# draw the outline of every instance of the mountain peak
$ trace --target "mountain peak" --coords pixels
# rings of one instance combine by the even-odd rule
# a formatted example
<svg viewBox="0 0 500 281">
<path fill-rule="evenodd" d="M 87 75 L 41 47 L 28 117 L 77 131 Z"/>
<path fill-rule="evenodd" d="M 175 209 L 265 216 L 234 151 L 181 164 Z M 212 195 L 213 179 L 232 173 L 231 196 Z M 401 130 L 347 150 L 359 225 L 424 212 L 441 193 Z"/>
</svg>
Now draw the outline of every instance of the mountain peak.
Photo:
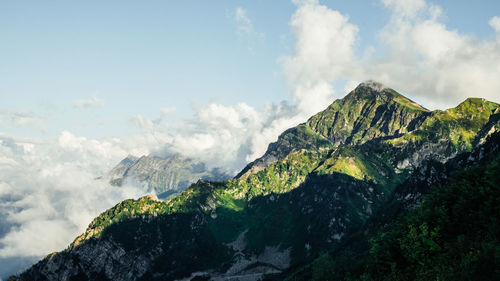
<svg viewBox="0 0 500 281">
<path fill-rule="evenodd" d="M 362 83 L 361 83 L 343 99 L 344 103 L 349 104 L 357 104 L 360 102 L 375 102 L 381 104 L 397 103 L 400 105 L 420 111 L 428 111 L 427 109 L 416 103 L 410 99 L 390 88 L 378 82 L 372 80 L 368 80 Z"/>
<path fill-rule="evenodd" d="M 332 144 L 336 145 L 344 143 L 353 144 L 360 144 L 375 138 L 390 137 L 406 133 L 415 129 L 429 115 L 428 110 L 400 94 L 394 90 L 372 80 L 369 80 L 360 84 L 344 98 L 335 101 L 325 110 L 317 114 L 309 119 L 306 124 L 311 127 L 313 131 L 329 140 Z"/>
</svg>

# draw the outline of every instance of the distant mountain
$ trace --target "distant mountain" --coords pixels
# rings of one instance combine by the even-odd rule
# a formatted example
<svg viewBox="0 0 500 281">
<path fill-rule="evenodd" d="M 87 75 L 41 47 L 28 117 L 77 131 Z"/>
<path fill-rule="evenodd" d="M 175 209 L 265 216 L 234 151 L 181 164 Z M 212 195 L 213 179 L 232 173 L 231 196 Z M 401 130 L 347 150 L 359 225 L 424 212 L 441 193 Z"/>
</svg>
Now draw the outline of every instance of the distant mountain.
<svg viewBox="0 0 500 281">
<path fill-rule="evenodd" d="M 147 156 L 137 157 L 130 155 L 123 160 L 109 172 L 108 176 L 111 184 L 117 186 L 121 186 L 127 182 L 133 182 L 143 185 L 150 190 L 154 190 L 159 198 L 166 198 L 171 195 L 179 193 L 185 190 L 193 183 L 200 179 L 212 181 L 223 181 L 232 177 L 218 168 L 211 169 L 207 168 L 205 164 L 182 156 L 178 154 L 174 154 L 163 158 L 154 156 Z"/>
<path fill-rule="evenodd" d="M 257 280 L 263 278 L 284 280 L 490 280 L 500 266 L 498 255 L 500 231 L 498 206 L 500 182 L 500 105 L 480 98 L 470 98 L 452 109 L 430 111 L 379 83 L 369 81 L 361 84 L 344 98 L 335 101 L 323 111 L 311 117 L 307 122 L 285 131 L 263 156 L 251 163 L 234 178 L 225 182 L 199 181 L 174 198 L 162 202 L 151 196 L 121 202 L 92 221 L 87 230 L 64 251 L 51 254 L 14 280 Z"/>
</svg>

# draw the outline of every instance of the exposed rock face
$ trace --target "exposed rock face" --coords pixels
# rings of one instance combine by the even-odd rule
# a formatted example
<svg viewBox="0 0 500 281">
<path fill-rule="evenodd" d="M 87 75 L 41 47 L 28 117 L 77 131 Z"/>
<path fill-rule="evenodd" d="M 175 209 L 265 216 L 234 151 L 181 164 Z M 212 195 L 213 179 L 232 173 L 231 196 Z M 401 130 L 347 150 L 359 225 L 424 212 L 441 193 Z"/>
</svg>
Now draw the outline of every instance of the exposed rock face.
<svg viewBox="0 0 500 281">
<path fill-rule="evenodd" d="M 208 169 L 204 163 L 197 162 L 191 159 L 178 155 L 173 155 L 163 158 L 151 156 L 143 156 L 139 158 L 134 156 L 128 156 L 109 172 L 110 183 L 117 186 L 121 186 L 128 181 L 134 181 L 144 185 L 147 188 L 156 192 L 160 198 L 165 198 L 172 194 L 179 193 L 183 191 L 193 183 L 200 179 L 215 181 L 221 181 L 229 179 L 229 175 L 218 169 Z"/>
<path fill-rule="evenodd" d="M 178 196 L 164 202 L 149 197 L 123 201 L 94 219 L 85 233 L 80 236 L 64 251 L 49 256 L 20 276 L 20 280 L 75 280 L 82 279 L 105 280 L 141 280 L 208 279 L 255 280 L 267 274 L 275 274 L 313 259 L 323 252 L 340 245 L 349 239 L 389 202 L 404 202 L 409 207 L 420 204 L 422 194 L 435 183 L 445 180 L 450 159 L 463 166 L 471 165 L 493 152 L 499 140 L 492 144 L 490 138 L 497 136 L 500 105 L 480 99 L 468 99 L 454 109 L 430 112 L 392 90 L 374 82 L 368 82 L 360 85 L 343 99 L 336 101 L 325 110 L 312 117 L 305 123 L 284 132 L 275 143 L 270 144 L 265 155 L 247 166 L 237 177 L 226 182 L 198 181 Z M 123 161 L 115 174 L 127 176 L 131 175 L 155 182 L 173 175 L 171 166 L 182 161 L 139 159 L 131 157 Z M 193 173 L 202 173 L 193 163 L 188 170 Z"/>
<path fill-rule="evenodd" d="M 133 166 L 139 158 L 132 155 L 128 155 L 128 156 L 119 162 L 108 174 L 109 180 L 111 184 L 116 186 L 120 186 L 124 183 L 125 179 L 124 177 L 128 174 L 127 173 L 131 166 Z"/>
<path fill-rule="evenodd" d="M 448 176 L 457 170 L 489 162 L 499 155 L 500 151 L 500 129 L 494 133 L 490 133 L 488 140 L 473 148 L 471 152 L 458 155 L 450 160 L 445 162 L 430 158 L 425 159 L 418 167 L 412 175 L 407 179 L 406 184 L 402 185 L 395 190 L 393 200 L 398 201 L 407 209 L 417 206 L 422 202 L 424 196 L 430 192 L 430 187 L 437 186 L 442 186 L 448 183 Z"/>
<path fill-rule="evenodd" d="M 52 255 L 46 258 L 47 260 L 46 264 L 40 269 L 40 273 L 48 280 L 59 280 L 63 281 L 76 280 L 109 280 L 108 278 L 112 276 L 112 280 L 134 280 L 137 276 L 141 276 L 151 267 L 151 259 L 143 255 L 138 256 L 132 253 L 126 251 L 119 245 L 110 241 L 100 240 L 91 242 L 91 247 L 86 246 L 76 247 L 70 253 L 61 255 Z M 31 275 L 27 274 L 26 278 L 33 280 L 38 280 L 40 275 Z M 59 266 L 64 263 L 63 269 Z M 82 272 L 88 272 L 91 274 L 85 274 Z"/>
</svg>

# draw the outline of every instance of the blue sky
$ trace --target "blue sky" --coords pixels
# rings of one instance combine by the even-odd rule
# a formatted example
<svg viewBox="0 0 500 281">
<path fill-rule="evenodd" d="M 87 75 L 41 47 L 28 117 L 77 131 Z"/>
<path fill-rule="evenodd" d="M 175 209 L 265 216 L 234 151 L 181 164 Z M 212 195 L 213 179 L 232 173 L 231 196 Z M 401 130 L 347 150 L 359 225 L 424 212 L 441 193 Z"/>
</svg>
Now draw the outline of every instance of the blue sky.
<svg viewBox="0 0 500 281">
<path fill-rule="evenodd" d="M 169 121 L 176 122 L 191 115 L 200 107 L 212 102 L 227 105 L 243 102 L 260 109 L 267 103 L 289 100 L 290 86 L 287 82 L 279 58 L 293 53 L 295 38 L 288 23 L 297 6 L 289 1 L 24 1 L 1 1 L 0 7 L 0 94 L 2 98 L 1 111 L 18 111 L 42 119 L 39 124 L 15 126 L 5 121 L 0 124 L 0 132 L 23 136 L 58 136 L 62 130 L 69 130 L 78 135 L 94 138 L 113 136 L 125 136 L 138 131 L 130 117 L 137 113 L 154 120 L 163 107 L 175 107 L 176 111 L 167 116 Z M 490 18 L 500 13 L 500 1 L 433 1 L 443 8 L 443 22 L 451 29 L 458 29 L 461 33 L 481 37 L 494 37 L 494 32 L 488 24 Z M 378 46 L 377 33 L 388 23 L 390 13 L 381 2 L 371 0 L 359 1 L 320 1 L 320 3 L 349 17 L 349 21 L 360 27 L 355 49 L 360 55 L 367 46 Z M 252 27 L 252 33 L 239 32 L 235 13 L 237 8 L 244 9 Z M 101 106 L 84 109 L 75 108 L 72 101 L 85 99 L 90 100 L 94 96 L 105 103 Z"/>
<path fill-rule="evenodd" d="M 109 1 L 81 2 L 53 1 L 49 3 L 38 1 L 29 2 L 13 1 L 0 7 L 1 42 L 0 93 L 5 98 L 1 108 L 33 110 L 48 118 L 48 135 L 58 134 L 62 127 L 93 138 L 108 133 L 124 135 L 134 128 L 128 123 L 131 115 L 140 113 L 152 118 L 159 112 L 161 107 L 173 106 L 178 109 L 177 115 L 183 116 L 190 113 L 193 102 L 201 105 L 214 100 L 227 104 L 243 100 L 257 107 L 270 100 L 279 100 L 286 97 L 286 90 L 276 60 L 286 50 L 280 41 L 288 32 L 288 19 L 294 8 L 288 1 L 260 10 L 248 7 L 249 15 L 257 17 L 262 21 L 254 27 L 265 34 L 263 39 L 246 38 L 238 35 L 235 21 L 231 15 L 241 3 L 197 1 L 152 1 L 147 4 L 140 4 L 136 1 Z M 90 99 L 93 94 L 107 103 L 103 107 L 89 110 L 74 110 L 71 102 L 76 99 Z M 80 123 L 95 125 L 97 119 L 107 123 L 102 126 L 87 128 Z M 253 53 L 248 50 L 250 44 L 255 44 Z"/>
</svg>

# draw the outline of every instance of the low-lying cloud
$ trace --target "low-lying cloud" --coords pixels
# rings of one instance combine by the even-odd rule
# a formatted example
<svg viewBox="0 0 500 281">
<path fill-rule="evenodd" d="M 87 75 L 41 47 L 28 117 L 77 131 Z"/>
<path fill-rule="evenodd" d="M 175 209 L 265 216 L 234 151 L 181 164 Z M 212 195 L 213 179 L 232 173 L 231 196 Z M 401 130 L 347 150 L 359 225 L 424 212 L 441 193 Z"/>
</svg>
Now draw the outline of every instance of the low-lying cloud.
<svg viewBox="0 0 500 281">
<path fill-rule="evenodd" d="M 101 212 L 122 200 L 141 196 L 149 192 L 138 186 L 126 186 L 118 188 L 109 185 L 106 178 L 99 178 L 129 153 L 146 154 L 150 151 L 135 144 L 140 144 L 155 148 L 154 139 L 147 136 L 138 136 L 129 140 L 112 139 L 101 141 L 78 137 L 65 130 L 57 139 L 26 139 L 0 135 L 0 217 L 0 261 L 7 266 L 10 261 L 33 261 L 51 252 L 62 250 L 87 227 L 91 220 Z M 8 273 L 9 268 L 1 267 L 0 276 Z"/>
</svg>

